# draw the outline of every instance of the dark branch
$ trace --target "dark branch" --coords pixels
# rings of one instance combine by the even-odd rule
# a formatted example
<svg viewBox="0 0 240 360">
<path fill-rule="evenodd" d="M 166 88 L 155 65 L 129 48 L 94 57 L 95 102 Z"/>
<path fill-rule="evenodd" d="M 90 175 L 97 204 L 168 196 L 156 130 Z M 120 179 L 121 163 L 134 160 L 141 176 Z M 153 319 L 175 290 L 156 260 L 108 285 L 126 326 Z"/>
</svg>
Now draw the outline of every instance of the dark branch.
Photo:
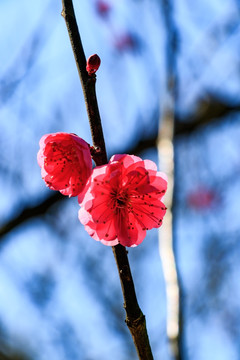
<svg viewBox="0 0 240 360">
<path fill-rule="evenodd" d="M 62 7 L 63 5 L 62 16 L 64 17 L 66 24 L 71 44 L 75 59 L 78 72 L 81 82 L 86 105 L 92 137 L 93 142 L 93 146 L 98 148 L 99 150 L 94 158 L 96 165 L 101 165 L 107 163 L 107 158 L 105 145 L 101 122 L 98 106 L 95 89 L 96 77 L 93 75 L 88 75 L 86 68 L 86 59 L 77 25 L 76 19 L 72 2 L 71 0 L 62 0 Z"/>
<path fill-rule="evenodd" d="M 94 160 L 97 165 L 102 165 L 107 163 L 107 157 L 101 122 L 96 96 L 95 87 L 96 77 L 88 75 L 86 71 L 86 60 L 74 12 L 73 5 L 71 0 L 62 0 L 63 8 L 62 14 L 65 20 L 68 31 L 71 44 L 82 85 L 84 95 L 87 109 L 94 147 L 97 147 L 100 151 L 95 153 Z M 125 247 L 118 245 L 112 248 L 115 258 L 119 273 L 122 289 L 127 317 L 126 321 L 133 338 L 140 360 L 152 360 L 153 358 L 148 338 L 145 319 L 139 307 L 136 296 L 130 268 Z"/>
<path fill-rule="evenodd" d="M 139 359 L 146 360 L 153 360 L 153 356 L 152 354 L 148 336 L 146 329 L 146 324 L 145 317 L 142 312 L 138 304 L 137 300 L 133 281 L 129 264 L 126 249 L 120 244 L 112 248 L 114 255 L 118 268 L 121 285 L 124 299 L 124 306 L 126 313 L 126 322 L 131 334 L 138 353 Z"/>
</svg>

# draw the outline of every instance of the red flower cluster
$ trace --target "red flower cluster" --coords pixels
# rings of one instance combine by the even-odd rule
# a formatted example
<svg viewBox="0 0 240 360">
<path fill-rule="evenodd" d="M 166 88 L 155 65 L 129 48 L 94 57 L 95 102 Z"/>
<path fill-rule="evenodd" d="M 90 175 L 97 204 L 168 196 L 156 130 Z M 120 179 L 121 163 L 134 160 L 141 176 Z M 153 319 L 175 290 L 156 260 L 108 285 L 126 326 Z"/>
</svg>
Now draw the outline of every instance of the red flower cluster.
<svg viewBox="0 0 240 360">
<path fill-rule="evenodd" d="M 53 190 L 58 190 L 64 195 L 68 195 L 69 197 L 78 195 L 84 188 L 88 178 L 92 171 L 92 162 L 89 145 L 82 139 L 76 135 L 65 133 L 58 133 L 48 134 L 43 136 L 40 141 L 40 149 L 37 156 L 38 163 L 41 168 L 42 177 L 48 187 Z"/>
<path fill-rule="evenodd" d="M 114 155 L 106 165 L 98 166 L 93 170 L 89 146 L 84 140 L 73 134 L 61 133 L 44 135 L 40 141 L 40 149 L 37 156 L 43 178 L 49 189 L 58 190 L 64 195 L 74 196 L 78 195 L 78 200 L 81 207 L 79 211 L 79 219 L 84 225 L 90 236 L 106 245 L 113 245 L 120 244 L 131 247 L 141 243 L 146 235 L 146 230 L 160 227 L 165 214 L 166 208 L 161 200 L 167 189 L 167 180 L 165 174 L 157 172 L 157 165 L 149 160 L 144 160 L 132 155 Z"/>
<path fill-rule="evenodd" d="M 167 189 L 167 183 L 165 174 L 157 172 L 156 164 L 149 160 L 144 161 L 138 157 L 131 155 L 114 155 L 107 165 L 96 167 L 89 179 L 84 190 L 78 197 L 81 208 L 79 212 L 79 219 L 85 226 L 86 231 L 96 240 L 100 241 L 104 244 L 113 246 L 119 243 L 125 246 L 131 247 L 140 244 L 146 235 L 146 230 L 160 227 L 166 211 L 166 208 L 161 200 Z"/>
</svg>

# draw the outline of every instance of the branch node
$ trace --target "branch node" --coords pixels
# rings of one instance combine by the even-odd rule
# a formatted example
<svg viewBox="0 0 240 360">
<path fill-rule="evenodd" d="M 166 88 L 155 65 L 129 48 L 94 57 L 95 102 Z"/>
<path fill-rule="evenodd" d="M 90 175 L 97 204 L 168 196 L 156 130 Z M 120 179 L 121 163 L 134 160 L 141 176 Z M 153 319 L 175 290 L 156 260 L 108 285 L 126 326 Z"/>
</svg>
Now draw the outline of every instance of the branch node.
<svg viewBox="0 0 240 360">
<path fill-rule="evenodd" d="M 132 329 L 132 330 L 136 330 L 137 329 L 141 326 L 145 324 L 145 317 L 142 312 L 141 312 L 139 317 L 137 318 L 132 318 L 128 316 L 127 317 L 125 321 L 128 327 Z"/>
<path fill-rule="evenodd" d="M 74 13 L 73 13 L 70 11 L 66 11 L 66 9 L 63 9 L 61 13 L 61 15 L 65 20 L 67 16 L 74 18 Z"/>
<path fill-rule="evenodd" d="M 121 268 L 120 273 L 123 279 L 127 281 L 131 281 L 131 276 L 129 271 L 129 267 L 126 265 L 124 265 L 122 269 Z"/>
</svg>

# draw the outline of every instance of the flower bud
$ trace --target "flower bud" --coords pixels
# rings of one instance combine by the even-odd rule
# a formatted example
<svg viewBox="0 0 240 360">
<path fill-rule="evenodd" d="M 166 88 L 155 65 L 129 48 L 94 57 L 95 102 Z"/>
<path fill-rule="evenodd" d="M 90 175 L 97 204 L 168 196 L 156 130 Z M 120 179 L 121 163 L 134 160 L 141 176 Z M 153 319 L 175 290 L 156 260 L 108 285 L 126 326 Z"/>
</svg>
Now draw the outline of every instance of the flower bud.
<svg viewBox="0 0 240 360">
<path fill-rule="evenodd" d="M 97 54 L 93 54 L 95 55 L 92 55 L 88 58 L 87 63 L 86 69 L 89 75 L 93 75 L 97 71 L 99 67 L 101 62 L 100 58 Z"/>
</svg>

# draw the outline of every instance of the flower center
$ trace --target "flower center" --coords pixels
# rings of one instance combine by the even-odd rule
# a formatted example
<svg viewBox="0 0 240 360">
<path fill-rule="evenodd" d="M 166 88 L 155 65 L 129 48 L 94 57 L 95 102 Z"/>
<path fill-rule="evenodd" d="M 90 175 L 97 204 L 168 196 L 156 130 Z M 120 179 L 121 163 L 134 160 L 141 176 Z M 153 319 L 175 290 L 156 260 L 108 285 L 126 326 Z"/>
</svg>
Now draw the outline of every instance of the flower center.
<svg viewBox="0 0 240 360">
<path fill-rule="evenodd" d="M 118 208 L 125 208 L 129 201 L 129 197 L 127 191 L 122 190 L 118 191 L 119 190 L 113 190 L 111 194 L 113 201 L 114 199 L 115 207 Z"/>
</svg>

